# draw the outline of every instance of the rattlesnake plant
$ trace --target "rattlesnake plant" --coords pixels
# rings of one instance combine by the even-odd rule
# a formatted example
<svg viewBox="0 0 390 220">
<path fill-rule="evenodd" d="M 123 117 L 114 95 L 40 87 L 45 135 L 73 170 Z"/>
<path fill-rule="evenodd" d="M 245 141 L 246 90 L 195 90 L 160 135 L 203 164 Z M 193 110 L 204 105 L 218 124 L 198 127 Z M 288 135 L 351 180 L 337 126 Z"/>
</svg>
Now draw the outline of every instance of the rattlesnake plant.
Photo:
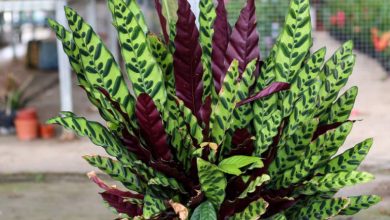
<svg viewBox="0 0 390 220">
<path fill-rule="evenodd" d="M 104 148 L 109 156 L 84 156 L 85 160 L 123 184 L 122 189 L 107 185 L 93 173 L 88 176 L 104 190 L 101 195 L 106 203 L 118 213 L 120 219 L 318 219 L 325 219 L 338 215 L 351 215 L 378 202 L 379 196 L 367 195 L 338 198 L 334 196 L 341 188 L 373 180 L 373 175 L 356 170 L 372 146 L 372 139 L 368 139 L 342 153 L 336 155 L 355 123 L 349 119 L 358 90 L 355 86 L 339 96 L 339 91 L 345 86 L 354 66 L 355 58 L 350 41 L 346 43 L 326 62 L 324 48 L 310 54 L 312 43 L 309 0 L 292 0 L 283 30 L 269 57 L 263 59 L 259 53 L 254 0 L 248 0 L 233 28 L 229 26 L 223 0 L 215 6 L 212 0 L 200 0 L 199 30 L 188 0 L 178 0 L 177 20 L 165 18 L 167 8 L 159 0 L 155 1 L 162 28 L 162 36 L 150 33 L 136 0 L 107 0 L 118 34 L 125 70 L 122 70 L 100 38 L 84 20 L 71 8 L 65 8 L 70 31 L 54 21 L 48 21 L 62 43 L 80 85 L 106 122 L 106 126 L 66 112 L 50 120 L 88 138 L 95 144 Z M 129 87 L 125 77 L 132 83 Z"/>
</svg>

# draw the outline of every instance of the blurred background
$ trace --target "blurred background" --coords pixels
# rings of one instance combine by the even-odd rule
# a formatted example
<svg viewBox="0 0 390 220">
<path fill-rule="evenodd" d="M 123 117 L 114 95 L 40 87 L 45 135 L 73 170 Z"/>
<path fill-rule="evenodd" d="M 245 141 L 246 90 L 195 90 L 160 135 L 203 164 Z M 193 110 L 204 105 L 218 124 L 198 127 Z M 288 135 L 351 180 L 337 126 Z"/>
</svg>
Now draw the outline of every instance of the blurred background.
<svg viewBox="0 0 390 220">
<path fill-rule="evenodd" d="M 106 5 L 106 0 L 0 0 L 0 219 L 9 220 L 47 220 L 112 219 L 116 216 L 105 208 L 98 195 L 99 189 L 88 181 L 84 173 L 93 170 L 80 156 L 87 154 L 104 154 L 103 150 L 94 146 L 85 139 L 75 137 L 56 127 L 45 125 L 46 120 L 58 114 L 59 110 L 72 110 L 78 115 L 85 116 L 92 120 L 100 120 L 97 111 L 88 101 L 70 69 L 68 61 L 47 25 L 47 17 L 54 18 L 62 24 L 66 24 L 62 7 L 67 4 L 78 11 L 92 26 L 105 42 L 116 58 L 120 61 L 116 32 L 111 24 L 111 16 Z M 354 72 L 349 81 L 347 88 L 357 84 L 359 88 L 359 95 L 352 116 L 357 122 L 345 145 L 348 148 L 368 137 L 375 137 L 375 144 L 360 169 L 376 174 L 377 179 L 371 183 L 346 189 L 340 194 L 379 194 L 385 199 L 382 203 L 350 219 L 390 219 L 390 135 L 390 81 L 388 77 L 390 73 L 390 0 L 312 0 L 312 22 L 315 29 L 313 51 L 326 45 L 328 57 L 345 41 L 351 39 L 355 42 L 357 61 Z M 282 27 L 289 2 L 288 0 L 256 0 L 261 53 L 262 58 L 267 56 Z M 139 0 L 151 30 L 155 32 L 160 32 L 153 0 Z M 245 4 L 245 0 L 226 0 L 229 16 L 229 21 L 233 26 L 241 9 Z M 190 0 L 196 13 L 198 0 Z M 170 0 L 173 8 L 176 1 Z"/>
</svg>

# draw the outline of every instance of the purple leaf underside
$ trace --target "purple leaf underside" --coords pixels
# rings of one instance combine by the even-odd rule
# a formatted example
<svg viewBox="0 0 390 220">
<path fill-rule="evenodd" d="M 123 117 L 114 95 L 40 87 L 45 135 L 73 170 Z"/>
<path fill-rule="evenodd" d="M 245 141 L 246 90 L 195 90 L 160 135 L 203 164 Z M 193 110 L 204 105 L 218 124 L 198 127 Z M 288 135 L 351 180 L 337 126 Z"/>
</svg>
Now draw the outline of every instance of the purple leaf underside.
<svg viewBox="0 0 390 220">
<path fill-rule="evenodd" d="M 167 137 L 160 114 L 153 101 L 151 97 L 148 94 L 144 93 L 138 96 L 136 106 L 136 113 L 137 119 L 139 123 L 141 133 L 150 148 L 152 154 L 155 159 L 162 159 L 165 161 L 169 161 L 173 159 L 171 151 L 167 141 Z"/>
<path fill-rule="evenodd" d="M 214 33 L 212 41 L 212 71 L 214 84 L 217 94 L 220 90 L 224 79 L 226 74 L 225 61 L 225 54 L 229 43 L 230 29 L 227 17 L 227 12 L 225 6 L 224 0 L 218 0 L 218 5 L 216 11 L 217 16 L 214 25 Z"/>
<path fill-rule="evenodd" d="M 202 105 L 203 85 L 202 79 L 203 73 L 203 67 L 201 62 L 202 50 L 199 41 L 199 32 L 195 23 L 195 17 L 187 0 L 179 0 L 178 19 L 176 26 L 176 36 L 174 41 L 176 49 L 173 55 L 174 59 L 173 63 L 174 67 L 175 82 L 176 88 L 176 95 L 184 102 L 185 106 L 192 110 L 193 114 L 200 120 L 200 115 L 199 111 Z"/>
<path fill-rule="evenodd" d="M 254 101 L 268 96 L 281 91 L 287 90 L 290 88 L 290 84 L 289 83 L 279 82 L 274 82 L 263 90 L 252 96 L 237 103 L 236 107 L 240 107 L 241 106 L 249 103 Z"/>
<path fill-rule="evenodd" d="M 253 59 L 260 60 L 259 46 L 258 48 L 259 40 L 259 36 L 256 25 L 257 23 L 255 5 L 254 0 L 248 0 L 246 6 L 242 10 L 230 37 L 230 40 L 226 51 L 225 68 L 226 72 L 234 58 L 239 61 L 239 66 L 240 78 L 246 67 Z M 257 72 L 254 73 L 257 74 Z"/>
</svg>

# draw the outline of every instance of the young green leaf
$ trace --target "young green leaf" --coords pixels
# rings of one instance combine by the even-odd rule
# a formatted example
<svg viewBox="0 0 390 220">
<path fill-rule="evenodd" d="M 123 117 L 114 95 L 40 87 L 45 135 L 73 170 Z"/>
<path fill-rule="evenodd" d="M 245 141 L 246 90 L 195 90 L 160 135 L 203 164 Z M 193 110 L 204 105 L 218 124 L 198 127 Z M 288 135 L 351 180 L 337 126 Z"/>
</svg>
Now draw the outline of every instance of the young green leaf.
<svg viewBox="0 0 390 220">
<path fill-rule="evenodd" d="M 241 168 L 248 166 L 255 163 L 259 166 L 257 167 L 262 167 L 263 165 L 262 159 L 258 157 L 248 156 L 232 156 L 221 161 L 218 166 L 220 170 L 221 170 L 226 173 L 239 176 L 242 173 L 240 169 Z"/>
<path fill-rule="evenodd" d="M 208 201 L 204 201 L 206 202 L 201 203 L 194 211 L 190 219 L 191 220 L 205 220 L 203 219 L 212 220 L 217 220 L 217 215 L 214 207 L 212 203 Z"/>
</svg>

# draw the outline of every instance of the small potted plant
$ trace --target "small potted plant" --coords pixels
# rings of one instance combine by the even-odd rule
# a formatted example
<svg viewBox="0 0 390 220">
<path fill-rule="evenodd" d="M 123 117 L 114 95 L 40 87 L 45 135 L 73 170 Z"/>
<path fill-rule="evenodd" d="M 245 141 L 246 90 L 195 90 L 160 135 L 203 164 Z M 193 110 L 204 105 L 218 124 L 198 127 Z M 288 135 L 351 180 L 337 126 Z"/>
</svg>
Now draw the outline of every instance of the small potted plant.
<svg viewBox="0 0 390 220">
<path fill-rule="evenodd" d="M 2 88 L 4 88 L 0 100 L 0 134 L 9 134 L 14 132 L 14 124 L 15 112 L 13 106 L 13 100 L 14 95 L 13 91 L 16 86 L 16 82 L 12 76 L 12 74 L 8 74 L 5 79 L 2 83 Z"/>
<path fill-rule="evenodd" d="M 25 81 L 23 83 L 19 83 L 13 73 L 8 73 L 4 82 L 3 88 L 4 88 L 3 94 L 0 99 L 1 108 L 0 111 L 0 125 L 1 133 L 6 134 L 14 133 L 15 129 L 14 121 L 18 110 L 24 107 L 27 101 L 23 99 L 23 96 L 25 91 L 32 80 L 32 77 L 30 77 Z"/>
<path fill-rule="evenodd" d="M 32 139 L 37 137 L 38 133 L 38 122 L 36 113 L 34 109 L 24 109 L 28 102 L 30 98 L 26 98 L 26 91 L 33 80 L 32 76 L 20 83 L 13 74 L 8 74 L 5 83 L 5 94 L 2 99 L 3 110 L 0 113 L 0 125 L 2 128 L 3 133 L 12 133 L 16 130 L 18 137 L 23 140 L 27 140 Z"/>
</svg>

